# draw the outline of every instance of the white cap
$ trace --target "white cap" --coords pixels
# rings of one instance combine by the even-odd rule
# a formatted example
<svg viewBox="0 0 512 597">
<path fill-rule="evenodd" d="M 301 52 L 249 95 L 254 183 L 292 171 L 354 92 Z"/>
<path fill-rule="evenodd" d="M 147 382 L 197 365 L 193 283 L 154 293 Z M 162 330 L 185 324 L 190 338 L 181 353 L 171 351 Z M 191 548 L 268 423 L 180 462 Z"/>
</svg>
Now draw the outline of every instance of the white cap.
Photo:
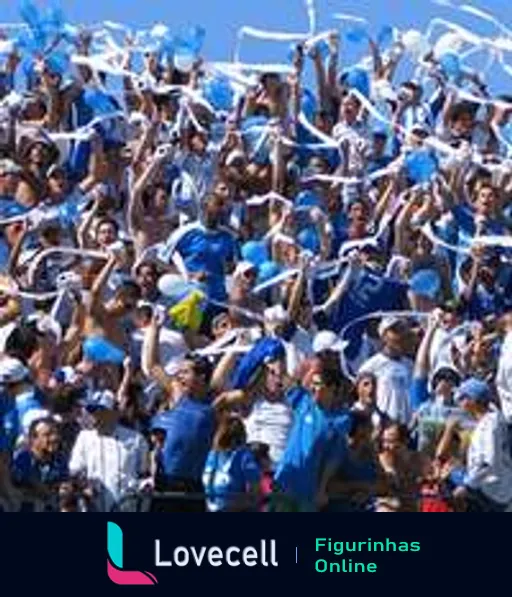
<svg viewBox="0 0 512 597">
<path fill-rule="evenodd" d="M 256 270 L 256 266 L 252 263 L 251 262 L 242 260 L 243 261 L 238 262 L 238 263 L 233 273 L 233 278 L 236 278 L 242 276 L 246 273 L 250 271 L 254 271 Z"/>
<path fill-rule="evenodd" d="M 289 317 L 288 313 L 281 304 L 279 304 L 272 307 L 265 309 L 264 314 L 263 313 L 265 322 L 270 323 L 275 323 L 277 324 L 282 323 L 286 323 L 289 321 Z"/>
<path fill-rule="evenodd" d="M 313 352 L 316 354 L 326 351 L 340 352 L 343 350 L 344 344 L 333 331 L 328 330 L 324 330 L 317 333 L 313 341 Z"/>
<path fill-rule="evenodd" d="M 379 325 L 378 330 L 379 336 L 382 337 L 385 333 L 388 330 L 397 325 L 401 323 L 401 321 L 398 317 L 387 317 L 383 318 Z"/>
<path fill-rule="evenodd" d="M 29 377 L 29 370 L 19 359 L 6 356 L 0 359 L 0 383 L 15 383 L 23 381 Z"/>
<path fill-rule="evenodd" d="M 51 418 L 51 414 L 48 410 L 44 409 L 32 409 L 25 413 L 22 419 L 22 425 L 23 433 L 27 434 L 29 430 L 31 425 L 36 421 Z"/>
</svg>

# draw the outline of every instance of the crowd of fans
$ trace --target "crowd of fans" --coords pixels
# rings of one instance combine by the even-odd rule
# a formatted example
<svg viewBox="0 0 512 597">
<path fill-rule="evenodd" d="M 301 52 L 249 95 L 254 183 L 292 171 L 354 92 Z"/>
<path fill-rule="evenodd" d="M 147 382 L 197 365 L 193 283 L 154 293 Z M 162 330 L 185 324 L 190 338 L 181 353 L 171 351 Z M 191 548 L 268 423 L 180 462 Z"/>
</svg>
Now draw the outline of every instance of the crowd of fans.
<svg viewBox="0 0 512 597">
<path fill-rule="evenodd" d="M 507 136 L 512 97 L 491 95 L 483 79 L 457 62 L 457 53 L 439 56 L 429 48 L 416 57 L 398 32 L 380 45 L 367 35 L 369 57 L 356 67 L 342 67 L 340 58 L 346 38 L 332 30 L 319 42 L 295 44 L 287 73 L 263 72 L 256 80 L 241 68 L 215 72 L 196 46 L 189 61 L 158 44 L 144 49 L 129 35 L 110 59 L 98 59 L 99 36 L 80 28 L 70 42 L 57 34 L 49 51 L 31 53 L 26 43 L 11 44 L 3 57 L 0 87 L 0 503 L 3 510 L 51 509 L 63 512 L 133 510 L 141 495 L 153 511 L 324 511 L 347 512 L 448 511 L 506 511 L 512 500 L 512 173 Z M 399 79 L 400 66 L 412 57 L 416 70 L 411 78 Z M 27 37 L 37 37 L 37 23 L 25 16 Z M 6 32 L 0 49 L 13 40 Z M 62 54 L 75 57 L 63 66 Z"/>
</svg>

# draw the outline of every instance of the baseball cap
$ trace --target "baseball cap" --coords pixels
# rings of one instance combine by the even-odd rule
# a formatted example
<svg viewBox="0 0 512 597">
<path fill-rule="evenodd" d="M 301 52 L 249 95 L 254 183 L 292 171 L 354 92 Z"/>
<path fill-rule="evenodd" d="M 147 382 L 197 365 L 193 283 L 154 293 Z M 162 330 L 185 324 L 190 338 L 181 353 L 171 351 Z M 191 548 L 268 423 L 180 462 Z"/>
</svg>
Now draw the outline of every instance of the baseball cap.
<svg viewBox="0 0 512 597">
<path fill-rule="evenodd" d="M 101 391 L 98 391 L 93 394 L 86 400 L 85 407 L 89 412 L 92 412 L 102 410 L 114 410 L 115 398 L 113 392 L 109 390 L 105 390 Z"/>
<path fill-rule="evenodd" d="M 31 409 L 25 413 L 25 414 L 22 418 L 21 425 L 24 433 L 28 434 L 31 426 L 34 422 L 52 418 L 50 411 L 43 409 Z"/>
<path fill-rule="evenodd" d="M 440 366 L 434 374 L 432 380 L 432 387 L 436 388 L 435 387 L 439 381 L 444 380 L 452 383 L 453 385 L 458 386 L 461 380 L 461 377 L 458 371 L 454 368 L 450 366 Z"/>
<path fill-rule="evenodd" d="M 233 273 L 233 278 L 240 277 L 251 271 L 256 271 L 256 266 L 252 263 L 250 261 L 242 260 L 237 265 Z"/>
<path fill-rule="evenodd" d="M 313 352 L 316 354 L 326 351 L 340 352 L 343 348 L 343 343 L 338 337 L 335 333 L 329 330 L 325 330 L 317 333 L 314 338 L 313 343 Z"/>
<path fill-rule="evenodd" d="M 3 357 L 0 361 L 0 383 L 5 384 L 9 384 L 21 382 L 29 377 L 29 370 L 20 360 L 10 357 Z"/>
<path fill-rule="evenodd" d="M 378 124 L 373 127 L 372 132 L 372 136 L 374 137 L 387 138 L 388 136 L 388 131 L 386 127 L 380 124 Z"/>
<path fill-rule="evenodd" d="M 459 401 L 466 399 L 476 402 L 486 404 L 491 400 L 491 392 L 487 383 L 475 377 L 471 377 L 462 382 L 456 393 L 456 399 Z"/>
<path fill-rule="evenodd" d="M 403 324 L 402 320 L 397 317 L 388 316 L 382 319 L 379 325 L 378 330 L 379 336 L 384 336 L 385 332 L 393 328 L 401 326 Z"/>
<path fill-rule="evenodd" d="M 11 174 L 21 174 L 22 168 L 16 164 L 13 160 L 5 158 L 0 160 L 0 176 L 5 176 Z"/>
</svg>

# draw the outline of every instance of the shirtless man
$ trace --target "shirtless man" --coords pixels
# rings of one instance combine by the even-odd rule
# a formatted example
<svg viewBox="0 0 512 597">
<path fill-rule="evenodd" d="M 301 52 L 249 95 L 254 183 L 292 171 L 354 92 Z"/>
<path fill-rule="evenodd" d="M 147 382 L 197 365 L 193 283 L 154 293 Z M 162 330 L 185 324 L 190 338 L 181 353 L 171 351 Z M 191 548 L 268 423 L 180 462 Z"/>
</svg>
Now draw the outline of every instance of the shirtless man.
<svg viewBox="0 0 512 597">
<path fill-rule="evenodd" d="M 134 282 L 125 282 L 117 289 L 112 299 L 105 301 L 103 297 L 103 292 L 110 276 L 118 264 L 117 255 L 111 254 L 106 264 L 92 285 L 86 312 L 86 320 L 84 326 L 84 333 L 86 337 L 101 337 L 116 348 L 123 348 L 128 346 L 129 338 L 122 325 L 123 318 L 130 314 L 135 308 L 140 297 L 140 289 Z"/>
<path fill-rule="evenodd" d="M 169 214 L 168 206 L 169 200 L 169 193 L 164 182 L 159 175 L 163 164 L 167 157 L 162 153 L 157 152 L 156 156 L 151 158 L 145 170 L 135 184 L 129 200 L 127 219 L 131 236 L 134 240 L 137 258 L 148 247 L 166 240 L 177 224 L 176 217 Z"/>
</svg>

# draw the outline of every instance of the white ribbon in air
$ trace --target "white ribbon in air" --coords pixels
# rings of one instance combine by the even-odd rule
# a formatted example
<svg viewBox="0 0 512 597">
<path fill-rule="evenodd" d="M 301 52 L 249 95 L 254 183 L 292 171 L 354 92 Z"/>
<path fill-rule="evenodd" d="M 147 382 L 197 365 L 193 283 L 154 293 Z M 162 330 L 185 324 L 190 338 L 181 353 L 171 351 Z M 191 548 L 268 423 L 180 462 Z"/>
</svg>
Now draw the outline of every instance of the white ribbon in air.
<svg viewBox="0 0 512 597">
<path fill-rule="evenodd" d="M 251 26 L 244 26 L 239 29 L 237 36 L 237 41 L 234 53 L 234 62 L 239 64 L 240 60 L 241 45 L 244 37 L 251 37 L 255 39 L 270 41 L 286 42 L 290 43 L 295 42 L 303 42 L 310 36 L 307 34 L 300 33 L 274 32 L 255 28 Z"/>
<path fill-rule="evenodd" d="M 317 11 L 316 9 L 315 0 L 305 0 L 306 7 L 308 16 L 309 28 L 309 35 L 314 36 L 316 31 L 317 25 Z"/>
</svg>

